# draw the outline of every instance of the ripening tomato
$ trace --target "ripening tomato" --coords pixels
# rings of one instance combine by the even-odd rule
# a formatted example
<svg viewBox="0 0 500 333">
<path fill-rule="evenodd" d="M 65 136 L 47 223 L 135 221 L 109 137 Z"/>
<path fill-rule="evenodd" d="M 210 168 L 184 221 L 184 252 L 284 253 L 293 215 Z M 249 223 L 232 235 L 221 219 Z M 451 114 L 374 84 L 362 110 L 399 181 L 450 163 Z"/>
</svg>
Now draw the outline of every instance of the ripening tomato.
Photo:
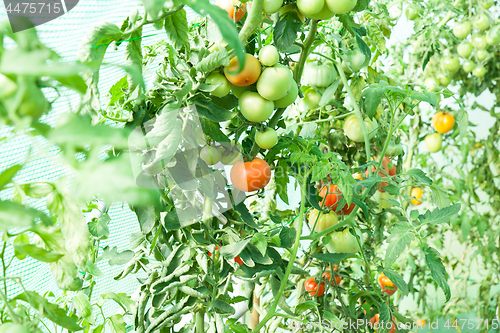
<svg viewBox="0 0 500 333">
<path fill-rule="evenodd" d="M 423 192 L 422 188 L 418 187 L 414 187 L 411 191 L 411 197 L 415 198 L 416 199 L 411 199 L 411 203 L 414 205 L 418 205 L 422 204 L 422 201 L 418 200 L 422 197 L 423 193 Z"/>
<path fill-rule="evenodd" d="M 287 95 L 280 99 L 274 101 L 274 106 L 277 108 L 285 108 L 293 103 L 294 103 L 298 96 L 298 87 L 296 82 L 292 81 L 291 87 Z"/>
<path fill-rule="evenodd" d="M 434 78 L 429 77 L 424 80 L 424 85 L 426 88 L 428 92 L 436 92 L 438 89 L 437 84 L 438 86 L 438 84 Z"/>
<path fill-rule="evenodd" d="M 386 151 L 386 156 L 390 157 L 394 157 L 404 153 L 403 147 L 401 143 L 395 143 L 391 142 L 388 147 Z"/>
<path fill-rule="evenodd" d="M 314 232 L 321 232 L 338 223 L 338 219 L 336 214 L 332 213 L 324 213 L 313 208 L 309 214 L 308 222 L 311 228 L 314 228 Z"/>
<path fill-rule="evenodd" d="M 476 58 L 480 61 L 483 61 L 489 55 L 488 51 L 487 51 L 483 49 L 477 49 L 475 53 Z"/>
<path fill-rule="evenodd" d="M 318 92 L 313 88 L 310 88 L 305 91 L 304 95 L 304 99 L 302 100 L 302 104 L 305 109 L 310 110 L 317 108 L 322 97 L 320 93 Z"/>
<path fill-rule="evenodd" d="M 268 119 L 272 114 L 274 110 L 274 105 L 273 101 L 266 100 L 266 99 L 256 92 L 246 91 L 240 95 L 239 101 L 239 107 L 242 114 L 248 121 L 253 122 L 262 122 Z"/>
<path fill-rule="evenodd" d="M 375 324 L 380 322 L 380 316 L 381 315 L 377 314 L 375 316 L 370 319 L 370 323 L 375 327 L 376 327 Z M 391 320 L 391 331 L 390 329 L 389 333 L 394 333 L 396 328 L 395 327 L 394 323 Z M 384 323 L 384 327 L 385 329 L 385 325 Z M 375 331 L 377 331 L 376 328 Z"/>
<path fill-rule="evenodd" d="M 322 199 L 319 204 L 323 207 L 329 208 L 333 211 L 337 211 L 338 204 L 342 197 L 342 192 L 339 190 L 337 185 L 326 185 L 321 188 L 319 195 Z M 356 208 L 354 202 L 349 205 L 346 203 L 342 209 L 335 213 L 339 214 L 348 215 Z"/>
<path fill-rule="evenodd" d="M 240 256 L 239 255 L 235 257 L 234 260 L 234 261 L 240 265 L 243 265 L 244 264 Z"/>
<path fill-rule="evenodd" d="M 462 66 L 463 70 L 467 73 L 469 73 L 473 71 L 475 67 L 475 64 L 471 61 L 467 60 L 467 62 L 466 60 Z"/>
<path fill-rule="evenodd" d="M 269 149 L 273 147 L 278 141 L 278 136 L 275 130 L 271 128 L 267 128 L 264 132 L 258 131 L 255 136 L 255 140 L 258 146 L 263 149 Z"/>
<path fill-rule="evenodd" d="M 500 32 L 499 34 L 500 25 L 496 25 L 489 29 L 486 35 L 486 41 L 488 45 L 495 46 L 499 44 L 500 42 Z"/>
<path fill-rule="evenodd" d="M 237 57 L 232 58 L 229 65 L 224 67 L 224 73 L 229 82 L 236 86 L 247 86 L 255 83 L 258 79 L 261 73 L 261 65 L 259 61 L 252 55 L 247 53 L 245 57 L 245 64 L 243 69 L 241 72 L 237 73 L 239 69 L 239 63 Z"/>
<path fill-rule="evenodd" d="M 271 45 L 267 45 L 263 47 L 262 47 L 260 51 L 259 52 L 259 60 L 263 66 L 273 66 L 277 64 L 279 60 L 279 55 L 278 51 L 275 46 Z"/>
<path fill-rule="evenodd" d="M 342 279 L 341 277 L 335 274 L 334 278 L 331 277 L 331 274 L 330 267 L 327 267 L 326 271 L 323 273 L 322 277 L 326 279 L 328 281 L 333 285 L 337 284 L 336 285 L 340 284 L 340 283 Z M 338 266 L 333 266 L 333 269 L 335 273 L 338 269 Z"/>
<path fill-rule="evenodd" d="M 230 173 L 230 177 L 234 187 L 241 191 L 250 192 L 262 189 L 268 184 L 271 178 L 271 170 L 269 164 L 265 161 L 259 158 L 255 158 L 254 160 L 247 162 L 239 161 L 233 165 Z"/>
<path fill-rule="evenodd" d="M 472 44 L 475 48 L 479 49 L 483 49 L 487 47 L 488 44 L 486 39 L 486 35 L 484 34 L 478 34 L 472 36 Z"/>
<path fill-rule="evenodd" d="M 320 282 L 319 286 L 317 282 L 316 282 L 314 277 L 309 277 L 305 282 L 305 290 L 310 293 L 309 294 L 310 296 L 314 296 L 321 297 L 325 292 L 325 284 L 324 282 Z"/>
<path fill-rule="evenodd" d="M 279 64 L 272 67 L 266 68 L 261 74 L 257 82 L 257 90 L 260 95 L 265 99 L 271 101 L 277 100 L 283 98 L 288 94 L 292 87 L 293 75 L 290 69 L 285 66 Z"/>
<path fill-rule="evenodd" d="M 356 6 L 357 2 L 357 0 L 326 0 L 327 5 L 330 10 L 331 11 L 335 14 L 344 14 L 349 12 Z"/>
<path fill-rule="evenodd" d="M 434 153 L 440 151 L 442 146 L 442 139 L 441 134 L 437 133 L 433 133 L 426 136 L 424 140 L 427 148 L 430 153 Z"/>
<path fill-rule="evenodd" d="M 416 322 L 415 321 L 417 327 L 424 327 L 426 323 L 426 321 L 422 319 L 417 319 Z"/>
<path fill-rule="evenodd" d="M 385 293 L 390 296 L 394 294 L 397 290 L 398 289 L 390 279 L 383 274 L 382 272 L 378 280 L 383 293 L 384 294 Z"/>
<path fill-rule="evenodd" d="M 291 3 L 286 5 L 281 7 L 281 8 L 278 12 L 278 16 L 281 17 L 285 15 L 285 13 L 289 12 L 290 11 L 295 11 L 300 21 L 304 22 L 305 18 L 303 13 L 300 11 L 298 9 L 296 4 Z"/>
<path fill-rule="evenodd" d="M 248 91 L 255 91 L 254 87 L 253 85 L 247 86 L 238 86 L 231 84 L 231 91 L 234 96 L 238 98 L 245 92 Z"/>
<path fill-rule="evenodd" d="M 449 55 L 442 59 L 441 64 L 442 68 L 452 74 L 456 73 L 460 68 L 460 62 L 458 57 L 453 55 Z"/>
<path fill-rule="evenodd" d="M 357 240 L 355 236 L 350 233 L 350 229 L 347 228 L 343 230 L 345 231 L 333 232 L 329 234 L 330 238 L 328 243 L 326 245 L 326 249 L 331 253 L 356 253 L 361 250 Z M 357 235 L 361 238 L 361 233 L 357 228 L 355 231 Z"/>
<path fill-rule="evenodd" d="M 446 75 L 441 73 L 437 75 L 436 78 L 441 86 L 443 87 L 447 87 L 451 82 L 451 78 L 450 75 Z"/>
<path fill-rule="evenodd" d="M 244 9 L 246 8 L 246 4 L 244 3 L 240 3 L 240 1 L 236 0 L 217 0 L 215 4 L 217 6 L 225 10 L 228 14 L 229 18 L 235 22 L 237 22 L 243 17 L 245 13 Z"/>
<path fill-rule="evenodd" d="M 362 52 L 359 48 L 355 48 L 355 49 L 347 51 L 346 56 L 346 60 L 348 67 L 349 71 L 353 70 L 351 71 L 357 72 L 361 69 L 367 66 L 368 66 L 370 58 Z"/>
<path fill-rule="evenodd" d="M 441 111 L 435 114 L 432 118 L 432 123 L 437 132 L 444 134 L 452 130 L 453 126 L 454 128 L 455 121 L 454 117 L 449 113 L 448 113 Z"/>
</svg>

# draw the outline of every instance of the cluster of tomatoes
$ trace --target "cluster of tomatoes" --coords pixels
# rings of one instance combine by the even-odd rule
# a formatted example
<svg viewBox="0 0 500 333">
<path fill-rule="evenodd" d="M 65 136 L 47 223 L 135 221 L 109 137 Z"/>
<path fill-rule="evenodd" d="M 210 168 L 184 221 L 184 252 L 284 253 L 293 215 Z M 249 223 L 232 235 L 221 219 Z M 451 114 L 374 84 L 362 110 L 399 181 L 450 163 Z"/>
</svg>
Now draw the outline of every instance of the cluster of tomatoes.
<svg viewBox="0 0 500 333">
<path fill-rule="evenodd" d="M 318 284 L 314 277 L 310 277 L 305 280 L 304 286 L 306 291 L 310 296 L 314 296 L 319 297 L 323 296 L 326 290 L 324 281 L 322 281 Z M 340 276 L 334 273 L 338 271 L 338 266 L 333 266 L 334 274 L 333 278 L 329 266 L 326 270 L 322 275 L 322 279 L 324 279 L 329 282 L 334 286 L 339 285 L 342 280 Z"/>
<path fill-rule="evenodd" d="M 436 91 L 438 86 L 446 87 L 451 83 L 453 75 L 461 69 L 466 73 L 472 73 L 473 76 L 480 78 L 484 77 L 487 71 L 486 67 L 488 61 L 491 57 L 489 48 L 494 47 L 500 44 L 500 25 L 492 25 L 493 21 L 489 14 L 488 9 L 493 5 L 493 1 L 482 1 L 480 7 L 476 8 L 476 13 L 472 20 L 467 18 L 460 22 L 456 22 L 452 29 L 452 33 L 458 39 L 459 44 L 450 51 L 450 54 L 438 60 L 433 59 L 430 63 L 429 75 L 438 65 L 443 72 L 434 77 L 429 77 L 423 82 L 429 91 Z M 463 59 L 461 64 L 460 58 Z"/>
<path fill-rule="evenodd" d="M 427 148 L 430 153 L 434 153 L 440 151 L 442 147 L 442 134 L 447 133 L 453 129 L 455 122 L 453 115 L 444 111 L 440 111 L 435 114 L 432 118 L 432 122 L 433 126 L 437 132 L 432 134 L 427 135 L 424 140 Z"/>
</svg>

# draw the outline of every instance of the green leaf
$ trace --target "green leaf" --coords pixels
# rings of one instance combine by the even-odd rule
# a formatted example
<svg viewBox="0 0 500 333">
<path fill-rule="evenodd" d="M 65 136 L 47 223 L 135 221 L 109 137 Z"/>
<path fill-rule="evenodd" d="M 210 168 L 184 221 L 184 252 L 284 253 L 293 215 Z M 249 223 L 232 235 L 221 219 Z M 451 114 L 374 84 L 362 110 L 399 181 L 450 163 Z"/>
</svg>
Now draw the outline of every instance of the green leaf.
<svg viewBox="0 0 500 333">
<path fill-rule="evenodd" d="M 99 277 L 104 275 L 102 272 L 93 261 L 89 260 L 88 260 L 86 264 L 85 271 L 92 275 L 92 276 Z"/>
<path fill-rule="evenodd" d="M 276 185 L 276 189 L 279 196 L 286 204 L 289 204 L 288 193 L 288 187 L 289 179 L 288 172 L 289 168 L 288 165 L 284 159 L 278 159 L 278 163 L 274 173 L 274 180 Z"/>
<path fill-rule="evenodd" d="M 39 310 L 41 307 L 43 310 L 43 316 L 45 317 L 57 325 L 70 331 L 78 331 L 83 330 L 72 317 L 68 316 L 66 310 L 62 309 L 57 305 L 49 302 L 43 297 L 32 291 L 27 291 L 15 297 L 16 300 L 21 300 L 30 304 L 33 308 Z"/>
<path fill-rule="evenodd" d="M 5 185 L 9 184 L 12 179 L 15 175 L 23 166 L 21 165 L 15 165 L 3 171 L 0 175 L 0 191 L 4 190 Z"/>
<path fill-rule="evenodd" d="M 406 295 L 408 295 L 408 286 L 402 277 L 392 269 L 381 269 L 384 274 L 389 278 L 400 291 Z"/>
<path fill-rule="evenodd" d="M 110 231 L 109 233 L 108 223 L 110 222 L 110 218 L 109 215 L 103 215 L 98 218 L 97 218 L 90 222 L 88 224 L 89 231 L 92 236 L 98 239 L 105 239 L 109 237 Z"/>
<path fill-rule="evenodd" d="M 20 245 L 29 244 L 30 242 L 30 240 L 28 234 L 24 233 L 15 238 L 13 242 L 14 245 Z M 27 254 L 23 254 L 18 252 L 14 247 L 14 256 L 20 260 L 24 260 L 27 256 Z"/>
<path fill-rule="evenodd" d="M 411 229 L 411 227 L 409 223 L 405 221 L 399 221 L 393 225 L 389 232 L 391 234 L 388 238 L 388 245 L 385 258 L 385 264 L 388 268 L 393 265 L 397 258 L 405 249 L 415 238 L 415 236 Z"/>
<path fill-rule="evenodd" d="M 235 309 L 230 305 L 224 301 L 220 299 L 216 299 L 213 303 L 213 306 L 216 312 L 225 315 L 234 315 L 235 313 Z"/>
<path fill-rule="evenodd" d="M 241 202 L 234 207 L 234 208 L 241 216 L 241 220 L 246 224 L 251 227 L 256 229 L 260 227 L 255 223 L 253 216 L 249 213 L 248 209 L 244 203 L 245 202 Z"/>
<path fill-rule="evenodd" d="M 142 26 L 141 28 L 126 36 L 125 37 L 127 42 L 124 54 L 128 64 L 131 67 L 136 67 L 135 71 L 140 72 L 137 76 L 132 73 L 128 73 L 128 82 L 129 92 L 134 91 L 137 85 L 141 85 L 141 89 L 145 90 L 142 72 L 143 61 L 142 46 Z M 138 23 L 139 17 L 137 14 L 135 17 L 128 17 L 126 21 L 127 22 L 131 21 L 130 27 Z"/>
<path fill-rule="evenodd" d="M 22 245 L 13 245 L 14 249 L 16 253 L 22 256 L 30 256 L 36 260 L 49 263 L 57 261 L 65 255 L 45 250 L 34 245 L 30 244 L 24 244 Z"/>
<path fill-rule="evenodd" d="M 106 246 L 103 251 L 102 258 L 106 258 L 109 259 L 109 264 L 110 266 L 117 265 L 123 265 L 129 262 L 134 256 L 134 252 L 130 250 L 122 251 L 124 252 L 119 253 L 117 247 L 110 248 L 109 246 Z"/>
<path fill-rule="evenodd" d="M 281 309 L 293 317 L 295 314 L 286 302 L 286 300 L 283 294 L 279 294 L 279 290 L 281 285 L 280 279 L 279 281 L 275 273 L 271 277 L 271 285 L 272 293 L 274 298 L 278 298 L 279 296 L 279 300 L 278 304 Z"/>
<path fill-rule="evenodd" d="M 362 96 L 365 97 L 364 105 L 368 116 L 372 118 L 375 116 L 377 108 L 381 102 L 383 95 L 384 97 L 385 90 L 384 88 L 376 87 L 370 87 L 366 88 L 362 93 Z"/>
<path fill-rule="evenodd" d="M 52 220 L 46 215 L 42 212 L 35 209 L 26 207 L 21 204 L 8 201 L 0 201 L 0 229 L 5 230 L 11 227 L 30 227 L 35 226 L 37 219 L 41 219 L 44 224 L 49 225 L 53 224 Z"/>
<path fill-rule="evenodd" d="M 116 302 L 124 311 L 133 312 L 136 303 L 131 299 L 131 297 L 124 293 L 116 293 L 108 291 L 107 292 L 101 293 L 100 297 L 105 300 L 112 300 Z"/>
<path fill-rule="evenodd" d="M 95 321 L 93 318 L 92 314 L 93 310 L 88 296 L 81 291 L 77 293 L 76 293 L 74 297 L 73 298 L 73 305 L 74 305 L 78 315 L 81 316 L 91 323 Z"/>
<path fill-rule="evenodd" d="M 428 210 L 422 215 L 418 216 L 421 223 L 425 223 L 434 225 L 449 222 L 454 215 L 458 214 L 461 208 L 461 204 L 458 203 L 451 206 L 444 208 L 440 209 L 436 209 L 432 212 Z"/>
<path fill-rule="evenodd" d="M 221 66 L 228 66 L 230 61 L 229 54 L 225 48 L 222 48 L 221 50 L 214 52 L 210 54 L 206 57 L 196 64 L 195 68 L 199 71 L 207 73 L 212 71 Z"/>
<path fill-rule="evenodd" d="M 450 196 L 439 187 L 434 184 L 433 183 L 430 187 L 431 191 L 431 197 L 432 201 L 438 208 L 442 208 L 450 205 L 451 203 L 449 197 Z"/>
<path fill-rule="evenodd" d="M 231 140 L 221 131 L 219 123 L 214 122 L 203 117 L 200 117 L 199 120 L 200 120 L 200 124 L 204 133 L 205 134 L 210 136 L 214 141 L 219 142 L 230 142 Z"/>
<path fill-rule="evenodd" d="M 451 299 L 451 293 L 450 288 L 447 282 L 447 273 L 445 267 L 442 262 L 442 261 L 439 257 L 440 254 L 433 248 L 429 247 L 425 249 L 424 248 L 424 252 L 427 265 L 431 271 L 431 275 L 434 280 L 443 291 L 447 302 Z"/>
<path fill-rule="evenodd" d="M 248 238 L 247 239 L 241 240 L 235 243 L 223 246 L 220 248 L 220 252 L 223 257 L 228 260 L 232 260 L 241 253 L 250 241 L 252 239 Z"/>
<path fill-rule="evenodd" d="M 233 118 L 236 114 L 235 112 L 231 112 L 222 108 L 221 108 L 212 102 L 201 98 L 195 98 L 193 101 L 196 107 L 196 110 L 200 116 L 217 123 L 229 120 Z"/>
<path fill-rule="evenodd" d="M 255 233 L 252 238 L 252 243 L 255 245 L 262 255 L 263 256 L 265 256 L 267 251 L 267 240 L 265 236 L 261 233 Z"/>
<path fill-rule="evenodd" d="M 189 47 L 189 43 L 188 30 L 189 30 L 186 12 L 184 9 L 181 9 L 166 18 L 164 22 L 165 30 L 168 37 L 175 47 L 176 49 L 180 49 L 182 46 Z"/>
<path fill-rule="evenodd" d="M 284 226 L 281 230 L 279 236 L 281 243 L 281 247 L 285 248 L 289 248 L 295 243 L 296 233 L 296 229 L 292 227 L 288 227 Z"/>
<path fill-rule="evenodd" d="M 302 302 L 296 306 L 295 311 L 295 313 L 296 315 L 300 315 L 306 311 L 310 309 L 318 307 L 320 304 L 316 302 L 309 300 L 310 301 L 306 301 Z"/>
<path fill-rule="evenodd" d="M 409 90 L 408 93 L 408 97 L 414 99 L 429 103 L 431 106 L 435 107 L 437 104 L 437 95 L 434 93 L 428 92 L 426 91 L 420 92 L 413 90 Z"/>
<path fill-rule="evenodd" d="M 351 253 L 318 253 L 320 254 L 315 254 L 310 257 L 320 260 L 321 261 L 322 261 L 330 263 L 338 263 L 343 260 L 347 258 L 351 257 L 354 255 Z"/>
<path fill-rule="evenodd" d="M 126 324 L 124 320 L 123 315 L 119 314 L 116 314 L 109 317 L 108 326 L 110 329 L 112 333 L 126 333 Z"/>
<path fill-rule="evenodd" d="M 302 23 L 298 17 L 297 13 L 294 11 L 287 11 L 284 15 L 280 16 L 278 20 L 275 25 L 273 32 L 273 43 L 279 51 L 283 52 L 289 49 L 297 38 L 298 33 L 302 27 Z"/>
<path fill-rule="evenodd" d="M 464 138 L 467 133 L 468 123 L 468 113 L 462 108 L 460 108 L 458 112 L 457 120 L 460 133 L 459 139 L 460 141 Z"/>
<path fill-rule="evenodd" d="M 332 99 L 336 92 L 340 83 L 340 78 L 337 78 L 325 91 L 322 95 L 320 100 L 319 102 L 319 106 L 322 107 L 328 104 L 328 102 Z"/>
<path fill-rule="evenodd" d="M 406 174 L 411 176 L 414 177 L 416 181 L 427 185 L 431 185 L 432 183 L 432 179 L 429 178 L 425 173 L 425 172 L 419 169 L 411 169 L 407 171 Z"/>
<path fill-rule="evenodd" d="M 218 7 L 213 5 L 207 0 L 182 0 L 186 4 L 199 14 L 204 16 L 207 15 L 217 24 L 223 37 L 235 54 L 240 65 L 240 70 L 244 69 L 245 57 L 245 50 L 239 38 L 238 31 L 233 21 L 228 16 L 226 11 Z"/>
<path fill-rule="evenodd" d="M 55 80 L 56 80 L 64 86 L 77 92 L 81 94 L 84 94 L 87 90 L 88 89 L 87 85 L 83 79 L 78 75 L 74 75 L 72 76 L 53 76 Z"/>
</svg>

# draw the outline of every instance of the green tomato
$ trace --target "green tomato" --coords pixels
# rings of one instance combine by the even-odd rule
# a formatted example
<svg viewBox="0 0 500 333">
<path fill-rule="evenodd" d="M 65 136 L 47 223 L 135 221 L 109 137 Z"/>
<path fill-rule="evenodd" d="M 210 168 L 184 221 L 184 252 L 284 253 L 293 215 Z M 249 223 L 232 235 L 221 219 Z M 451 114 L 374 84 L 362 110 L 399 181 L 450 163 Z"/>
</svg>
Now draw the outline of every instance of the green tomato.
<svg viewBox="0 0 500 333">
<path fill-rule="evenodd" d="M 463 58 L 467 58 L 471 55 L 473 48 L 472 44 L 466 41 L 462 41 L 457 47 L 457 52 L 459 56 Z"/>
<path fill-rule="evenodd" d="M 326 0 L 326 3 L 330 11 L 337 15 L 342 14 L 348 13 L 349 12 L 356 6 L 357 2 L 357 0 Z"/>
<path fill-rule="evenodd" d="M 270 15 L 276 13 L 280 9 L 283 4 L 283 0 L 264 0 L 264 3 L 263 10 L 265 14 Z"/>
<path fill-rule="evenodd" d="M 428 92 L 434 92 L 439 90 L 437 86 L 438 84 L 434 78 L 426 78 L 424 82 L 424 86 L 425 86 Z"/>
<path fill-rule="evenodd" d="M 278 141 L 278 136 L 275 130 L 271 128 L 268 128 L 263 132 L 258 131 L 255 136 L 255 140 L 258 146 L 263 149 L 269 149 L 273 147 Z"/>
<path fill-rule="evenodd" d="M 463 65 L 462 66 L 463 70 L 467 73 L 469 73 L 473 71 L 475 67 L 475 64 L 471 61 L 465 61 Z"/>
<path fill-rule="evenodd" d="M 430 153 L 434 153 L 440 151 L 442 146 L 442 138 L 441 134 L 437 133 L 433 133 L 426 136 L 424 140 L 427 148 Z"/>
<path fill-rule="evenodd" d="M 234 96 L 238 98 L 245 92 L 248 91 L 252 91 L 253 87 L 252 85 L 246 86 L 238 86 L 231 84 L 231 91 Z"/>
<path fill-rule="evenodd" d="M 388 147 L 385 154 L 386 156 L 393 157 L 397 156 L 403 153 L 404 152 L 403 147 L 401 143 L 396 144 L 391 142 Z"/>
<path fill-rule="evenodd" d="M 257 82 L 257 92 L 264 98 L 270 101 L 276 100 L 280 99 L 284 97 L 288 94 L 292 87 L 293 77 L 292 71 L 285 66 L 279 64 L 272 67 L 266 68 L 261 74 Z"/>
<path fill-rule="evenodd" d="M 363 133 L 359 122 L 356 115 L 349 115 L 344 121 L 343 129 L 346 136 L 350 139 L 355 142 L 364 142 Z M 376 121 L 365 118 L 364 122 L 366 129 L 368 132 L 369 139 L 373 138 L 376 134 L 376 130 L 378 127 Z"/>
<path fill-rule="evenodd" d="M 263 47 L 262 47 L 260 51 L 259 52 L 259 60 L 261 64 L 268 67 L 273 66 L 277 64 L 279 60 L 279 55 L 278 51 L 275 46 L 271 45 L 267 45 Z"/>
<path fill-rule="evenodd" d="M 309 17 L 309 15 L 313 15 L 318 13 L 322 10 L 325 5 L 325 0 L 297 0 L 297 6 L 300 12 L 306 16 L 307 17 Z"/>
<path fill-rule="evenodd" d="M 201 149 L 200 154 L 200 158 L 208 165 L 212 165 L 216 164 L 220 161 L 222 156 L 220 151 L 216 147 L 206 146 Z"/>
<path fill-rule="evenodd" d="M 253 122 L 262 122 L 268 119 L 272 114 L 274 109 L 274 105 L 273 101 L 266 100 L 260 95 L 256 92 L 247 91 L 247 92 L 242 93 L 239 99 L 239 107 L 242 114 L 248 121 Z"/>
<path fill-rule="evenodd" d="M 479 77 L 484 77 L 486 73 L 484 66 L 479 66 L 475 68 L 474 67 L 473 74 L 474 76 Z"/>
<path fill-rule="evenodd" d="M 488 51 L 487 51 L 483 49 L 479 49 L 475 51 L 476 58 L 480 61 L 482 61 L 487 58 L 488 54 L 489 54 Z"/>
<path fill-rule="evenodd" d="M 318 13 L 309 15 L 306 17 L 316 20 L 328 20 L 334 16 L 335 15 L 333 12 L 332 13 L 325 2 L 323 7 Z"/>
<path fill-rule="evenodd" d="M 304 67 L 303 76 L 304 84 L 317 87 L 327 87 L 331 85 L 335 80 L 337 76 L 337 73 L 333 66 L 330 62 L 321 63 L 315 62 L 309 62 Z"/>
<path fill-rule="evenodd" d="M 476 48 L 480 49 L 484 49 L 487 45 L 487 43 L 486 36 L 483 34 L 479 34 L 481 35 L 474 35 L 472 38 L 472 45 Z"/>
<path fill-rule="evenodd" d="M 355 236 L 350 233 L 350 229 L 346 228 L 344 231 L 336 232 L 331 232 L 329 241 L 326 245 L 328 252 L 333 253 L 356 253 L 361 250 L 357 240 Z M 359 230 L 356 230 L 356 233 L 360 239 L 361 238 L 361 234 Z"/>
<path fill-rule="evenodd" d="M 488 45 L 495 46 L 499 44 L 500 42 L 500 25 L 496 25 L 498 26 L 494 26 L 490 29 L 488 31 L 486 35 L 486 41 Z"/>
<path fill-rule="evenodd" d="M 317 108 L 321 99 L 321 94 L 317 92 L 314 88 L 310 88 L 305 91 L 305 95 L 303 100 L 303 104 L 307 110 L 309 110 Z"/>
<path fill-rule="evenodd" d="M 294 103 L 298 96 L 298 88 L 297 83 L 293 80 L 291 88 L 288 94 L 284 97 L 280 99 L 274 101 L 274 106 L 277 108 L 285 108 Z"/>
<path fill-rule="evenodd" d="M 436 77 L 439 83 L 442 87 L 447 87 L 451 82 L 451 77 L 449 75 L 445 75 L 440 73 Z"/>
<path fill-rule="evenodd" d="M 12 96 L 17 89 L 18 87 L 16 82 L 12 80 L 8 77 L 0 73 L 0 98 L 6 98 Z"/>
<path fill-rule="evenodd" d="M 463 39 L 467 37 L 470 34 L 472 27 L 471 23 L 468 21 L 463 21 L 465 22 L 457 23 L 455 24 L 453 28 L 453 34 L 459 39 Z"/>
<path fill-rule="evenodd" d="M 494 4 L 494 1 L 492 0 L 482 0 L 481 2 L 480 0 L 480 4 L 483 8 L 487 9 L 491 8 Z"/>
<path fill-rule="evenodd" d="M 452 74 L 456 73 L 460 68 L 460 62 L 458 57 L 453 55 L 448 55 L 450 56 L 447 56 L 441 60 L 441 64 L 442 68 Z"/>
<path fill-rule="evenodd" d="M 420 13 L 420 8 L 417 7 L 413 5 L 411 5 L 406 9 L 405 14 L 408 20 L 414 20 L 419 17 Z"/>
<path fill-rule="evenodd" d="M 489 28 L 490 25 L 488 17 L 483 13 L 481 14 L 475 16 L 477 17 L 474 18 L 472 23 L 473 27 L 479 30 L 483 31 Z"/>
<path fill-rule="evenodd" d="M 225 76 L 221 74 L 218 72 L 214 72 L 210 73 L 205 82 L 210 85 L 212 86 L 216 86 L 218 88 L 215 88 L 212 92 L 211 90 L 211 94 L 217 97 L 223 97 L 227 95 L 230 91 L 231 90 L 231 86 L 229 82 L 225 77 Z"/>
<path fill-rule="evenodd" d="M 349 50 L 346 54 L 346 58 L 347 64 L 349 69 L 355 72 L 357 72 L 368 65 L 370 58 L 365 55 L 360 49 L 356 48 L 357 49 Z"/>
<path fill-rule="evenodd" d="M 26 327 L 20 324 L 16 324 L 12 323 L 8 322 L 10 323 L 5 323 L 0 325 L 0 333 L 30 333 L 30 330 Z"/>
</svg>

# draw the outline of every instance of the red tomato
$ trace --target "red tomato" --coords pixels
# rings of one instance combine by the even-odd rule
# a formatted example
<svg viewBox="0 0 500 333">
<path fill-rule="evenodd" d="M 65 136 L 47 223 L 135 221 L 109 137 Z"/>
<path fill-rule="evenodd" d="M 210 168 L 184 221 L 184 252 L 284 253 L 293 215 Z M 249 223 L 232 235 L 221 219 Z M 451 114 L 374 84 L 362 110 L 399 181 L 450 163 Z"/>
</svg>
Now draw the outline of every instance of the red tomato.
<svg viewBox="0 0 500 333">
<path fill-rule="evenodd" d="M 380 316 L 381 315 L 377 314 L 375 316 L 370 319 L 370 323 L 373 325 L 374 325 L 380 321 Z M 390 332 L 388 333 L 394 333 L 395 331 L 395 326 L 393 322 L 391 322 L 391 327 L 392 325 Z"/>
<path fill-rule="evenodd" d="M 397 288 L 391 280 L 382 273 L 381 274 L 379 278 L 379 282 L 383 292 L 390 296 L 394 294 L 397 290 Z"/>
<path fill-rule="evenodd" d="M 323 274 L 322 277 L 329 281 L 333 285 L 337 284 L 336 285 L 340 284 L 340 283 L 342 279 L 340 276 L 336 275 L 335 275 L 333 280 L 331 277 L 330 267 L 329 266 Z M 336 272 L 338 270 L 338 266 L 333 266 L 333 270 Z"/>
<path fill-rule="evenodd" d="M 396 174 L 396 166 L 392 164 L 391 160 L 388 156 L 384 156 L 384 158 L 382 164 L 382 168 L 380 169 L 378 174 L 382 177 L 395 176 Z M 377 189 L 381 192 L 385 192 L 385 191 L 381 189 L 389 184 L 388 183 L 382 182 L 379 189 Z M 376 172 L 376 167 L 372 165 L 372 172 Z M 368 173 L 368 169 L 365 174 L 368 176 L 369 172 Z M 389 165 L 392 165 L 390 169 L 389 170 Z"/>
<path fill-rule="evenodd" d="M 231 180 L 235 188 L 245 192 L 250 192 L 262 189 L 268 184 L 271 178 L 271 170 L 269 164 L 265 161 L 259 158 L 256 158 L 249 162 L 245 162 L 239 161 L 235 163 L 231 170 L 230 175 Z"/>
<path fill-rule="evenodd" d="M 337 185 L 324 185 L 320 191 L 319 196 L 324 199 L 320 201 L 319 205 L 326 208 L 330 208 L 336 212 L 338 203 L 342 198 L 341 194 L 343 193 L 339 190 Z M 337 214 L 349 215 L 352 212 L 356 205 L 353 202 L 349 205 L 346 203 L 342 209 L 337 212 Z"/>
<path fill-rule="evenodd" d="M 244 9 L 246 8 L 246 4 L 245 3 L 241 4 L 240 1 L 236 0 L 217 0 L 215 4 L 217 6 L 225 10 L 228 14 L 229 18 L 235 22 L 237 22 L 243 17 L 245 13 Z M 240 8 L 237 7 L 242 7 Z"/>
<path fill-rule="evenodd" d="M 309 277 L 305 282 L 305 289 L 311 296 L 315 296 L 319 297 L 323 295 L 325 292 L 325 283 L 321 281 L 318 288 L 318 283 L 316 282 L 314 277 Z"/>
</svg>

